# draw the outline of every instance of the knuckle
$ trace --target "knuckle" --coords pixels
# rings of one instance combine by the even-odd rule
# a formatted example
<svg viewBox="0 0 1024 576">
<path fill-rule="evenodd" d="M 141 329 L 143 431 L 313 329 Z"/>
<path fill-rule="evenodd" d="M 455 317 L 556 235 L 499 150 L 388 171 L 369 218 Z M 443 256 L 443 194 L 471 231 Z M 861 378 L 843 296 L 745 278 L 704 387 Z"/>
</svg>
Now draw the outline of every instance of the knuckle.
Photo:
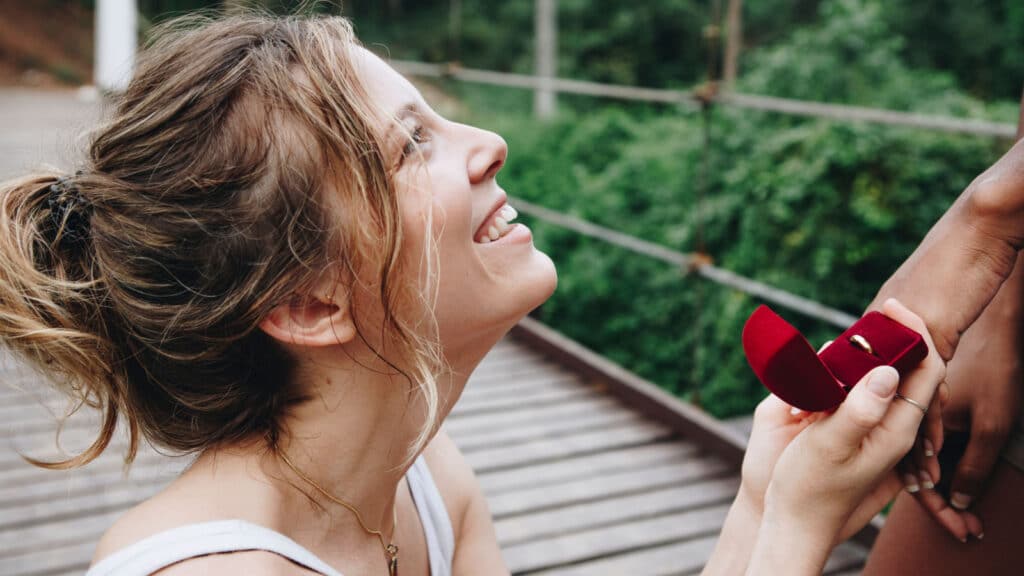
<svg viewBox="0 0 1024 576">
<path fill-rule="evenodd" d="M 980 216 L 997 215 L 1005 212 L 1005 191 L 999 179 L 989 178 L 991 170 L 987 170 L 976 178 L 967 188 L 967 193 L 973 211 Z"/>
<path fill-rule="evenodd" d="M 911 452 L 915 446 L 917 440 L 913 437 L 909 437 L 905 436 L 897 440 L 895 444 L 899 454 L 907 454 Z"/>
<path fill-rule="evenodd" d="M 980 439 L 984 441 L 992 441 L 1003 437 L 1009 434 L 1009 425 L 1001 420 L 987 419 L 977 424 L 975 431 L 975 435 Z"/>
<path fill-rule="evenodd" d="M 851 423 L 857 428 L 861 430 L 869 430 L 875 427 L 877 423 L 877 418 L 865 411 L 859 410 L 852 410 L 848 416 Z"/>
<path fill-rule="evenodd" d="M 962 463 L 958 471 L 958 476 L 960 480 L 965 482 L 974 483 L 985 477 L 988 471 L 976 463 Z"/>
</svg>

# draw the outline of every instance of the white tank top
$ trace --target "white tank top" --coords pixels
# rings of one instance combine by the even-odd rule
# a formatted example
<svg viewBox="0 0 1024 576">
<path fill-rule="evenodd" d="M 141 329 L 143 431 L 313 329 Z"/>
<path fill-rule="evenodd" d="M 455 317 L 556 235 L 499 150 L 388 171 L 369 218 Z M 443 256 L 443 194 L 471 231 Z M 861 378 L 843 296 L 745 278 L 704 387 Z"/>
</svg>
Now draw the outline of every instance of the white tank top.
<svg viewBox="0 0 1024 576">
<path fill-rule="evenodd" d="M 210 554 L 254 550 L 268 551 L 286 558 L 308 569 L 326 576 L 343 576 L 309 551 L 280 532 L 242 520 L 231 519 L 185 525 L 153 535 L 113 553 L 92 567 L 85 576 L 147 576 L 168 566 L 187 559 Z M 421 454 L 407 472 L 406 479 L 423 526 L 427 546 L 431 576 L 451 576 L 454 547 L 453 529 L 443 501 Z"/>
</svg>

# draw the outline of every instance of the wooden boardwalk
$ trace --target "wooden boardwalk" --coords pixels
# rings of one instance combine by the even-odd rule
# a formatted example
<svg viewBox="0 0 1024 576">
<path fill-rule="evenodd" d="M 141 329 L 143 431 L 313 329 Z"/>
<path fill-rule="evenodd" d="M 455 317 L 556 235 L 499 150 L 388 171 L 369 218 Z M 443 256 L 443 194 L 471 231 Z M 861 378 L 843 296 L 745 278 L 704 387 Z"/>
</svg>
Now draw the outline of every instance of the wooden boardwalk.
<svg viewBox="0 0 1024 576">
<path fill-rule="evenodd" d="M 599 357 L 527 320 L 493 350 L 476 372 L 446 426 L 478 474 L 489 501 L 506 561 L 514 574 L 615 575 L 693 574 L 699 571 L 707 559 L 737 485 L 743 437 Z M 44 471 L 21 461 L 18 451 L 40 457 L 54 456 L 55 415 L 61 410 L 38 377 L 7 357 L 0 364 L 0 575 L 82 574 L 100 535 L 125 510 L 168 484 L 189 462 L 144 450 L 127 478 L 122 472 L 121 451 L 116 445 L 88 467 L 68 472 Z M 97 106 L 75 101 L 70 94 L 0 90 L 0 178 L 10 177 L 42 158 L 69 169 L 72 139 L 69 133 L 90 125 L 98 116 Z M 61 444 L 71 452 L 82 448 L 93 436 L 96 418 L 83 412 L 65 425 Z M 835 551 L 826 574 L 856 574 L 863 563 L 867 548 L 848 542 Z"/>
<path fill-rule="evenodd" d="M 489 502 L 506 561 L 514 574 L 613 575 L 691 574 L 699 571 L 709 555 L 739 481 L 735 463 L 628 406 L 612 392 L 613 383 L 588 377 L 548 358 L 532 344 L 514 334 L 500 343 L 478 368 L 446 426 L 478 474 Z M 20 460 L 15 450 L 41 456 L 53 455 L 54 421 L 39 379 L 9 360 L 3 367 L 3 381 L 25 389 L 5 388 L 0 394 L 0 433 L 5 448 L 0 453 L 0 575 L 80 574 L 87 565 L 97 539 L 120 513 L 170 482 L 189 461 L 145 451 L 127 478 L 121 472 L 119 444 L 85 469 L 62 473 L 35 469 Z M 835 552 L 826 574 L 853 574 L 863 564 L 865 548 L 849 542 Z M 91 436 L 96 419 L 85 413 L 68 423 L 61 440 L 70 449 L 82 447 Z"/>
</svg>

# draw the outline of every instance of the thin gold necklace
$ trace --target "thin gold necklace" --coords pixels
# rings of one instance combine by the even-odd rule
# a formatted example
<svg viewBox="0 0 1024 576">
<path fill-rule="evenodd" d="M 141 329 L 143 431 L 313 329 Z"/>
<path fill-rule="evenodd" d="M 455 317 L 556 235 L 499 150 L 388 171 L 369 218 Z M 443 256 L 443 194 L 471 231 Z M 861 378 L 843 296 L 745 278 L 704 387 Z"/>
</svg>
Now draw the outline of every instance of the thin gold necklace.
<svg viewBox="0 0 1024 576">
<path fill-rule="evenodd" d="M 367 527 L 362 518 L 360 513 L 354 506 L 331 494 L 309 477 L 298 469 L 287 457 L 282 451 L 280 455 L 283 460 L 295 474 L 310 485 L 326 498 L 342 506 L 351 511 L 364 531 L 377 537 L 383 548 L 388 564 L 388 576 L 397 576 L 398 570 L 398 548 L 393 541 L 394 535 L 397 530 L 397 500 L 393 509 L 393 529 L 391 542 L 386 544 L 383 533 L 379 530 L 373 530 Z"/>
</svg>

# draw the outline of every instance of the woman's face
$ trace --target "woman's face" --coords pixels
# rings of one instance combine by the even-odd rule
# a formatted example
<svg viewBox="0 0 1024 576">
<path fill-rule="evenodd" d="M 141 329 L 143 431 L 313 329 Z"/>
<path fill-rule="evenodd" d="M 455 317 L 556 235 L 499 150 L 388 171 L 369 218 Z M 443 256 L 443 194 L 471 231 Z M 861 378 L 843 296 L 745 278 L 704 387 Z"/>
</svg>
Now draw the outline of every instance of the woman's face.
<svg viewBox="0 0 1024 576">
<path fill-rule="evenodd" d="M 393 170 L 403 218 L 407 271 L 417 272 L 427 249 L 424 240 L 429 214 L 433 211 L 432 234 L 437 246 L 438 289 L 435 313 L 446 356 L 456 367 L 461 357 L 485 351 L 523 316 L 546 300 L 554 292 L 558 279 L 551 259 L 534 247 L 530 229 L 514 221 L 508 229 L 494 219 L 509 215 L 505 193 L 495 180 L 507 157 L 507 144 L 498 134 L 446 120 L 432 110 L 413 85 L 372 53 L 360 47 L 355 55 L 355 63 L 375 104 L 399 121 L 385 120 L 384 157 Z M 490 241 L 491 227 L 503 232 L 496 241 Z"/>
</svg>

